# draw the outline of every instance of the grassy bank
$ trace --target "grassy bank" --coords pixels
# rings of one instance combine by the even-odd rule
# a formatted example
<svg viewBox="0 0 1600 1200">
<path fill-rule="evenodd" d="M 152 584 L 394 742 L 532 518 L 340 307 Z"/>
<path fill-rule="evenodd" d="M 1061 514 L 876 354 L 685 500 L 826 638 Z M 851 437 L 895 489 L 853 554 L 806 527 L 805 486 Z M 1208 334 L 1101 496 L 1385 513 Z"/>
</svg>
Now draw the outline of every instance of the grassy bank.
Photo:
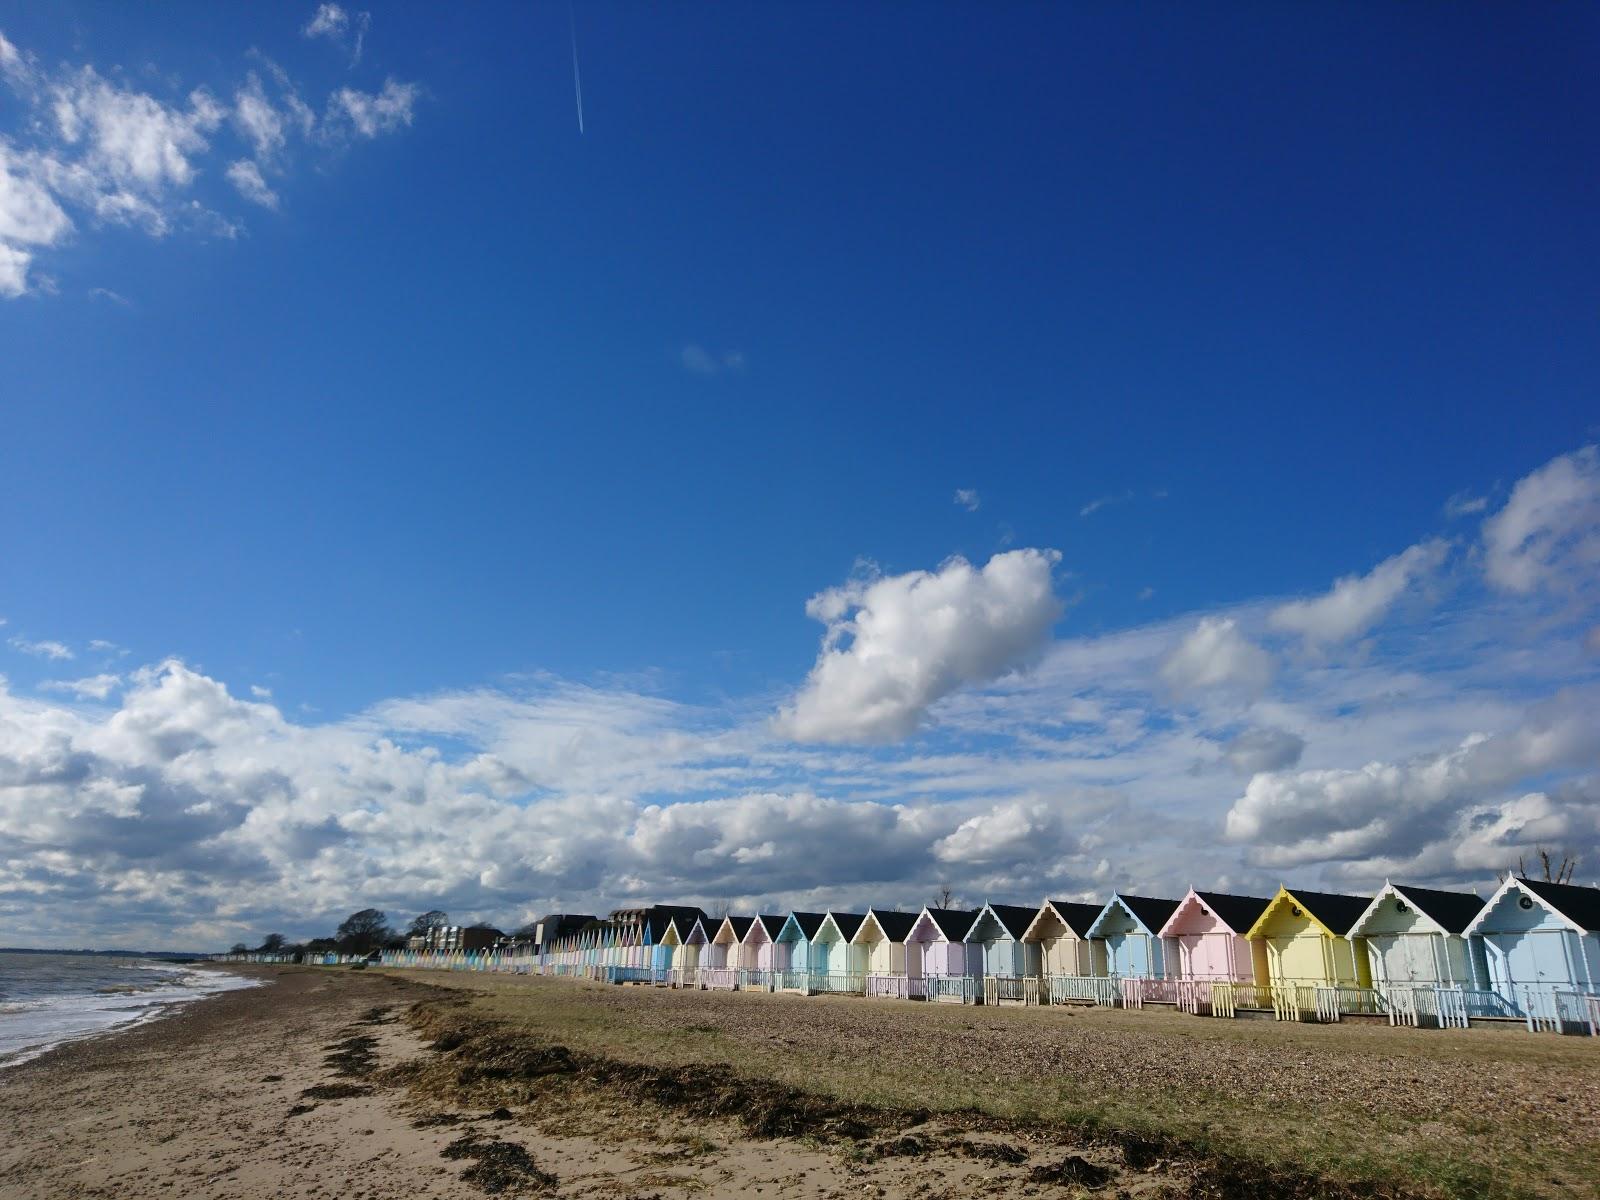
<svg viewBox="0 0 1600 1200">
<path fill-rule="evenodd" d="M 858 1000 L 617 988 L 555 980 L 405 972 L 471 998 L 470 1014 L 560 1045 L 613 1060 L 662 1066 L 720 1065 L 750 1080 L 778 1082 L 847 1104 L 940 1112 L 969 1110 L 999 1119 L 1068 1127 L 1087 1133 L 1177 1139 L 1199 1154 L 1231 1154 L 1362 1186 L 1452 1197 L 1597 1196 L 1594 1165 L 1600 1146 L 1600 1048 L 1586 1039 L 1537 1037 L 1518 1030 L 1420 1031 L 1355 1025 L 1321 1026 L 1202 1019 L 1163 1011 L 992 1009 Z"/>
</svg>

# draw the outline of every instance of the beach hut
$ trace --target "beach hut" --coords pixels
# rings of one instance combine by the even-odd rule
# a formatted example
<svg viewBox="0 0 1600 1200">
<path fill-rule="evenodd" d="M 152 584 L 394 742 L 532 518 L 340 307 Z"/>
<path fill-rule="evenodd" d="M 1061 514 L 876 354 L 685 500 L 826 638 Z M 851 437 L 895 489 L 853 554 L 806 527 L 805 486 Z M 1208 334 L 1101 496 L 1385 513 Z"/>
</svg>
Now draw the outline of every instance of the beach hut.
<svg viewBox="0 0 1600 1200">
<path fill-rule="evenodd" d="M 978 915 L 975 910 L 953 910 L 923 907 L 906 939 L 906 961 L 908 978 L 921 980 L 922 993 L 929 999 L 969 1002 L 973 999 L 972 980 L 967 968 L 967 946 L 964 939 Z"/>
<path fill-rule="evenodd" d="M 790 912 L 773 943 L 773 957 L 774 986 L 781 990 L 808 991 L 807 975 L 810 969 L 810 943 L 820 928 L 826 914 L 806 912 Z"/>
<path fill-rule="evenodd" d="M 729 916 L 723 918 L 706 947 L 701 964 L 702 978 L 707 987 L 731 989 L 736 986 L 739 948 L 754 918 Z"/>
<path fill-rule="evenodd" d="M 864 954 L 860 947 L 851 944 L 866 915 L 830 911 L 824 917 L 811 941 L 808 973 L 811 978 L 811 990 L 822 992 L 860 992 L 864 985 Z"/>
<path fill-rule="evenodd" d="M 787 919 L 784 914 L 760 914 L 752 922 L 741 945 L 739 966 L 742 972 L 743 984 L 749 986 L 764 986 L 769 984 L 773 967 L 773 946 Z"/>
<path fill-rule="evenodd" d="M 976 997 L 987 1003 L 1037 1002 L 1039 947 L 1036 943 L 1025 943 L 1023 937 L 1038 910 L 1020 906 L 986 903 L 978 912 L 963 938 L 968 948 L 967 959 L 970 973 L 978 980 Z"/>
<path fill-rule="evenodd" d="M 1314 1016 L 1324 1020 L 1336 1020 L 1344 1013 L 1378 1014 L 1380 1008 L 1370 992 L 1370 972 L 1363 946 L 1346 936 L 1369 906 L 1369 898 L 1280 888 L 1245 937 L 1264 946 L 1274 1011 L 1280 1019 L 1301 1020 Z"/>
<path fill-rule="evenodd" d="M 1060 900 L 1046 900 L 1037 911 L 1023 935 L 1024 944 L 1038 949 L 1028 961 L 1037 962 L 1041 1002 L 1050 1004 L 1095 1002 L 1110 1004 L 1116 1001 L 1116 988 L 1107 985 L 1107 980 L 1093 978 L 1092 958 L 1089 932 L 1104 905 Z"/>
<path fill-rule="evenodd" d="M 1561 1029 L 1600 1021 L 1600 889 L 1508 876 L 1464 932 L 1481 947 L 1490 990 L 1516 1015 L 1526 1016 L 1531 1027 Z"/>
<path fill-rule="evenodd" d="M 1475 894 L 1434 890 L 1386 882 L 1347 935 L 1366 955 L 1373 986 L 1382 997 L 1392 1024 L 1466 1026 L 1471 1009 L 1469 993 L 1479 989 L 1486 972 L 1481 960 L 1483 950 L 1464 935 L 1466 929 L 1483 909 L 1483 900 Z"/>
<path fill-rule="evenodd" d="M 1115 978 L 1162 979 L 1166 976 L 1165 952 L 1158 932 L 1177 909 L 1180 901 L 1114 893 L 1097 916 L 1089 931 L 1092 972 L 1098 976 Z"/>
<path fill-rule="evenodd" d="M 1165 947 L 1165 963 L 1177 1006 L 1188 1012 L 1232 1016 L 1240 1008 L 1270 1008 L 1265 943 L 1244 937 L 1269 905 L 1270 899 L 1190 889 L 1158 933 Z"/>
<path fill-rule="evenodd" d="M 873 908 L 868 910 L 852 941 L 862 952 L 862 963 L 865 974 L 864 989 L 866 995 L 911 998 L 913 994 L 907 967 L 906 942 L 917 919 L 916 915 L 897 911 Z M 916 995 L 923 995 L 919 985 Z M 921 976 L 920 969 L 917 978 L 920 986 Z"/>
</svg>

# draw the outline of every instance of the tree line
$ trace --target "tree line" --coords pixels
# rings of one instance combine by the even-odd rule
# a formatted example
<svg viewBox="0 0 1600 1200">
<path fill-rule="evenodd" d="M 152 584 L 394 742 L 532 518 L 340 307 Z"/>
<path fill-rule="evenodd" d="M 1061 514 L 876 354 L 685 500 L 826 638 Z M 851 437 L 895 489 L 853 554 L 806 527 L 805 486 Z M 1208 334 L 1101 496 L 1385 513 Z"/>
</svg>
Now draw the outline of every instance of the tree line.
<svg viewBox="0 0 1600 1200">
<path fill-rule="evenodd" d="M 231 947 L 230 953 L 295 954 L 367 954 L 386 949 L 404 949 L 410 937 L 426 936 L 432 929 L 450 926 L 451 922 L 448 912 L 436 909 L 421 913 L 402 929 L 393 928 L 385 911 L 367 907 L 350 914 L 329 937 L 313 938 L 301 943 L 293 943 L 281 933 L 268 933 L 256 947 L 239 941 Z M 490 931 L 501 937 L 501 930 L 481 921 L 467 928 Z M 532 925 L 517 931 L 519 936 L 531 935 Z"/>
</svg>

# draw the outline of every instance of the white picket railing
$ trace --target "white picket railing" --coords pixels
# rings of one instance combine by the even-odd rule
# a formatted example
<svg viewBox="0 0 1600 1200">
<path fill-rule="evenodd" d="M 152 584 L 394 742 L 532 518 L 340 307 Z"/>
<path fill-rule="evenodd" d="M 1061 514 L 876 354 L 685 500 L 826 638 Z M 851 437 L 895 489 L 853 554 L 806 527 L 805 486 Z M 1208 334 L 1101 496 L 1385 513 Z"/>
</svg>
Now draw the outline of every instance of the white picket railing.
<svg viewBox="0 0 1600 1200">
<path fill-rule="evenodd" d="M 738 973 L 735 969 L 722 967 L 701 967 L 699 971 L 701 986 L 709 990 L 732 990 L 736 988 L 738 979 Z"/>
<path fill-rule="evenodd" d="M 926 994 L 929 1000 L 952 1002 L 957 1001 L 966 1005 L 974 1002 L 974 982 L 971 976 L 949 976 L 934 975 L 925 977 Z"/>
<path fill-rule="evenodd" d="M 1045 977 L 1044 988 L 1048 1003 L 1053 1005 L 1069 1003 L 1090 1003 L 1106 1007 L 1114 1007 L 1120 1003 L 1121 995 L 1119 980 L 1115 977 L 1099 977 L 1064 975 L 1050 975 Z"/>
<path fill-rule="evenodd" d="M 1122 1005 L 1127 1008 L 1142 1008 L 1146 1002 L 1178 1004 L 1178 981 L 1151 978 L 1131 977 L 1121 979 L 1120 984 Z"/>
<path fill-rule="evenodd" d="M 808 976 L 807 989 L 812 994 L 865 994 L 865 976 L 857 973 L 831 973 L 813 973 Z"/>
<path fill-rule="evenodd" d="M 1040 982 L 1037 977 L 1025 976 L 984 976 L 983 981 L 983 1000 L 984 1004 L 1018 1003 L 1032 1006 L 1040 1003 Z"/>
<path fill-rule="evenodd" d="M 865 987 L 864 994 L 869 997 L 908 999 L 927 999 L 926 980 L 922 977 L 912 977 L 902 974 L 867 974 L 865 978 Z"/>
</svg>

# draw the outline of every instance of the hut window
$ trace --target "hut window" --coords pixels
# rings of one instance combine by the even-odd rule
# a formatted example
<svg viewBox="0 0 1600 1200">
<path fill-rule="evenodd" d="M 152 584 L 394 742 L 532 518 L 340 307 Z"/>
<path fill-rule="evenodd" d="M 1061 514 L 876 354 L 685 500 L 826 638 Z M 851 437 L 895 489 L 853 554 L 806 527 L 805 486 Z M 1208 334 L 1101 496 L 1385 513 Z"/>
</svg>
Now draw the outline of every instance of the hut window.
<svg viewBox="0 0 1600 1200">
<path fill-rule="evenodd" d="M 1534 906 L 1534 902 L 1531 897 L 1525 895 L 1519 898 L 1519 906 L 1525 910 L 1531 910 Z"/>
<path fill-rule="evenodd" d="M 1290 910 L 1292 917 L 1298 918 L 1303 915 L 1301 908 L 1297 905 L 1291 905 Z"/>
<path fill-rule="evenodd" d="M 1396 900 L 1396 912 L 1403 914 L 1409 912 L 1409 908 L 1403 900 Z"/>
</svg>

